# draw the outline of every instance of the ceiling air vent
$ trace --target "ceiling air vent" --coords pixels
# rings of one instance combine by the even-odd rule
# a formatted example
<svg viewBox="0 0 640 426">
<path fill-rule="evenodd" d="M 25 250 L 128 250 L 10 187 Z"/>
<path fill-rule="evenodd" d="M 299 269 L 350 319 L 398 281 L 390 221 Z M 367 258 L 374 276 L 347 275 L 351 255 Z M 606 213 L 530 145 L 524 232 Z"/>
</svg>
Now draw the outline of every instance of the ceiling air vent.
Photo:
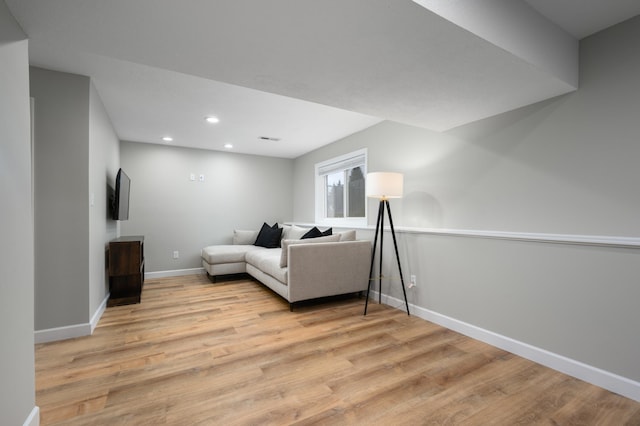
<svg viewBox="0 0 640 426">
<path fill-rule="evenodd" d="M 280 141 L 280 138 L 271 137 L 263 136 L 259 136 L 259 139 L 262 140 L 269 141 L 273 141 L 275 142 Z"/>
</svg>

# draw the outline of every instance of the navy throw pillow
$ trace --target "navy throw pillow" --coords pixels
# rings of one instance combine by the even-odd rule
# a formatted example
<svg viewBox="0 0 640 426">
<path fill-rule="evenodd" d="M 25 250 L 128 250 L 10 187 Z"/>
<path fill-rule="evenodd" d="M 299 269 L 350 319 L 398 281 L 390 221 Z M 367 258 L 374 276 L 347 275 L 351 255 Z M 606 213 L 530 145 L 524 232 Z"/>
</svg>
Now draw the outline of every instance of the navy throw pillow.
<svg viewBox="0 0 640 426">
<path fill-rule="evenodd" d="M 301 238 L 301 239 L 305 239 L 316 238 L 322 236 L 322 234 L 317 227 L 313 226 L 315 227 L 312 228 L 304 234 Z"/>
<path fill-rule="evenodd" d="M 314 226 L 301 237 L 301 239 L 318 238 L 316 237 L 328 236 L 332 235 L 332 228 L 328 228 L 327 230 L 321 232 L 318 228 Z"/>
<path fill-rule="evenodd" d="M 279 228 L 277 223 L 271 226 L 264 222 L 259 232 L 254 245 L 263 247 L 268 248 L 275 248 L 280 247 L 280 241 L 282 232 L 282 228 Z"/>
</svg>

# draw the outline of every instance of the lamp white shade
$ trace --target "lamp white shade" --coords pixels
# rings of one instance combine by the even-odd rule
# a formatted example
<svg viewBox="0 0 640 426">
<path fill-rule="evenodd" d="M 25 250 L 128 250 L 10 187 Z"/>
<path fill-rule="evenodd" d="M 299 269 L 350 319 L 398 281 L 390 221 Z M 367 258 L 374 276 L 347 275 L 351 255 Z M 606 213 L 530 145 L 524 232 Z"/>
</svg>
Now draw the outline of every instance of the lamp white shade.
<svg viewBox="0 0 640 426">
<path fill-rule="evenodd" d="M 373 172 L 367 174 L 366 185 L 366 196 L 372 198 L 386 199 L 391 198 L 401 198 L 403 195 L 403 173 L 385 172 Z"/>
</svg>

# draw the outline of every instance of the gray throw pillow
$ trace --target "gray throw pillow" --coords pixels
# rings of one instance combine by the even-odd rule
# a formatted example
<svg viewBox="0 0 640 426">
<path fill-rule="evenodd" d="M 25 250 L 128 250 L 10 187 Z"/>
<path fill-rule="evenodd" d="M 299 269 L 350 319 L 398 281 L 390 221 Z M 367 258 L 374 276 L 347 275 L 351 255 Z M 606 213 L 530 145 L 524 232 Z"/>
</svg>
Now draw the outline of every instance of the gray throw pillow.
<svg viewBox="0 0 640 426">
<path fill-rule="evenodd" d="M 255 230 L 234 230 L 233 241 L 233 245 L 252 245 L 255 241 L 259 232 Z"/>
</svg>

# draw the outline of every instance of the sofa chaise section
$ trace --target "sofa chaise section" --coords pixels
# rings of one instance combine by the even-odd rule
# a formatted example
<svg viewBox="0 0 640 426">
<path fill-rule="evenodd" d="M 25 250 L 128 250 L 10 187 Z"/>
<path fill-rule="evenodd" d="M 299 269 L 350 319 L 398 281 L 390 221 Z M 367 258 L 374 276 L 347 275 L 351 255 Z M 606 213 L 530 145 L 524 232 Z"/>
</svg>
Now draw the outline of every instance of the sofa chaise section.
<svg viewBox="0 0 640 426">
<path fill-rule="evenodd" d="M 251 245 L 214 245 L 203 248 L 201 253 L 203 269 L 212 277 L 223 275 L 246 273 L 246 254 L 251 251 L 260 249 L 259 247 Z"/>
</svg>

